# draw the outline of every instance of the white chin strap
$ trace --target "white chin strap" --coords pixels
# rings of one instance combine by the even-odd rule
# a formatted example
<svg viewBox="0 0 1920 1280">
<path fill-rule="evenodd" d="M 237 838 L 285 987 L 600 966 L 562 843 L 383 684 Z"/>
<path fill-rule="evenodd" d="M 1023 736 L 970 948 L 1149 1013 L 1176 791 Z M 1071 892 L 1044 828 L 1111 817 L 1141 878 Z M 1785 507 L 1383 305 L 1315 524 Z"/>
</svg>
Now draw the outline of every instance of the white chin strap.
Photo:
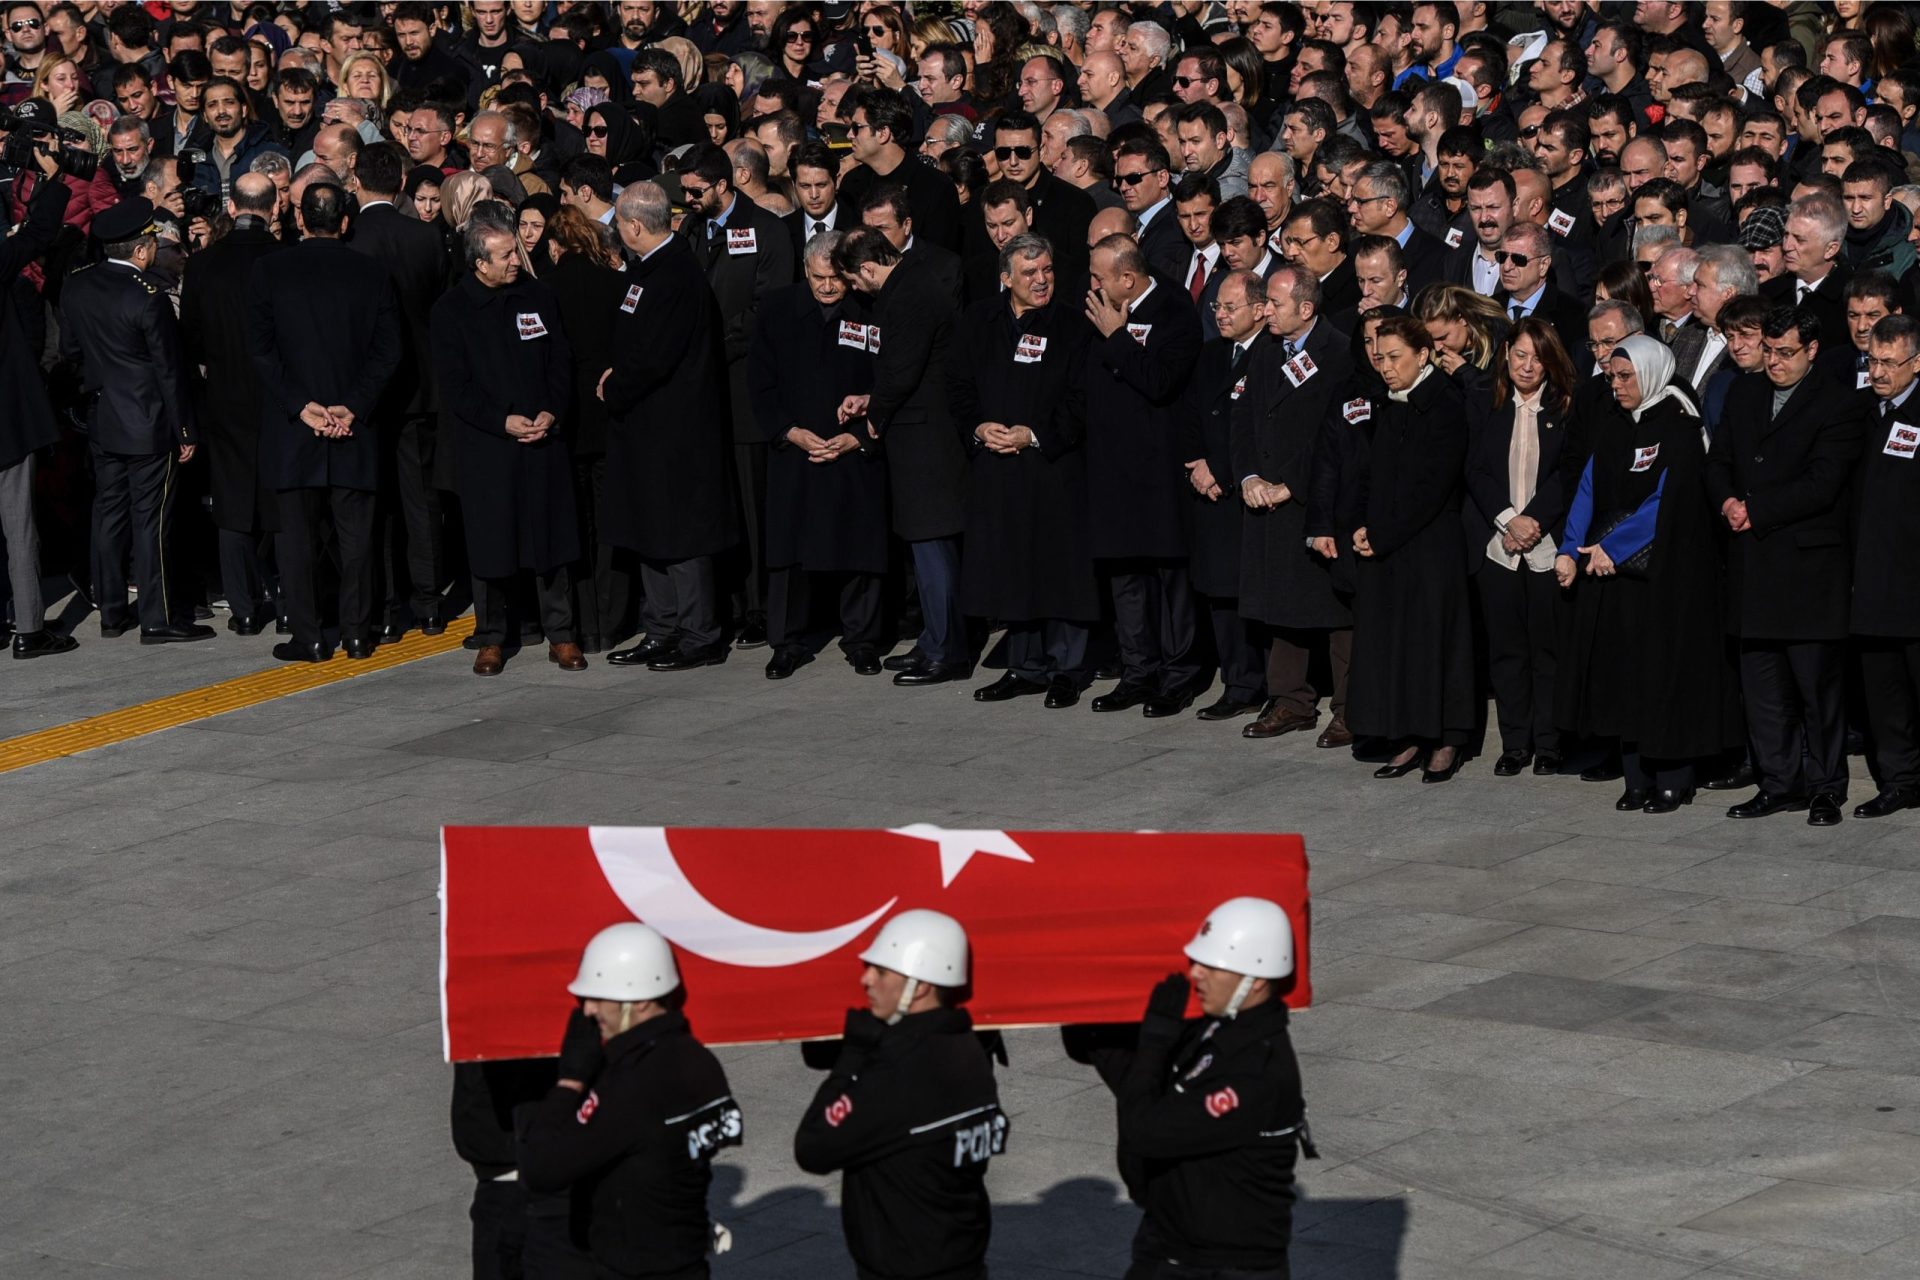
<svg viewBox="0 0 1920 1280">
<path fill-rule="evenodd" d="M 1223 1016 L 1229 1020 L 1236 1018 L 1243 1004 L 1247 998 L 1256 979 L 1252 976 L 1243 976 L 1240 981 L 1233 995 L 1227 1004 Z"/>
<path fill-rule="evenodd" d="M 620 1034 L 632 1027 L 632 1014 L 635 1002 L 623 1001 L 620 1006 L 621 1011 Z"/>
<path fill-rule="evenodd" d="M 919 980 L 906 976 L 900 999 L 894 1012 L 887 1020 L 887 1025 L 896 1025 L 907 1015 L 910 1007 L 917 995 L 919 987 Z"/>
</svg>

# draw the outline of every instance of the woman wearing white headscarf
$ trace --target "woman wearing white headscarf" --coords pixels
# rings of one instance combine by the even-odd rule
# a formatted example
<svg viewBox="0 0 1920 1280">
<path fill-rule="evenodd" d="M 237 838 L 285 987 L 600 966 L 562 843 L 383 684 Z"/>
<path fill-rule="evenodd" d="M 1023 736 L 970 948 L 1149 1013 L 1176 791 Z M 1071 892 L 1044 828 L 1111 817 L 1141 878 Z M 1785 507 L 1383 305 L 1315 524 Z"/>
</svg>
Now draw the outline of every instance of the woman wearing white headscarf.
<svg viewBox="0 0 1920 1280">
<path fill-rule="evenodd" d="M 1669 814 L 1693 798 L 1693 761 L 1737 746 L 1743 737 L 1734 685 L 1728 667 L 1721 620 L 1721 547 L 1704 484 L 1705 458 L 1698 409 L 1668 347 L 1642 333 L 1616 346 L 1605 368 L 1618 411 L 1595 416 L 1592 449 L 1568 513 L 1555 569 L 1562 586 L 1577 586 L 1570 644 L 1560 669 L 1555 711 L 1563 729 L 1619 743 L 1627 785 L 1617 809 Z"/>
</svg>

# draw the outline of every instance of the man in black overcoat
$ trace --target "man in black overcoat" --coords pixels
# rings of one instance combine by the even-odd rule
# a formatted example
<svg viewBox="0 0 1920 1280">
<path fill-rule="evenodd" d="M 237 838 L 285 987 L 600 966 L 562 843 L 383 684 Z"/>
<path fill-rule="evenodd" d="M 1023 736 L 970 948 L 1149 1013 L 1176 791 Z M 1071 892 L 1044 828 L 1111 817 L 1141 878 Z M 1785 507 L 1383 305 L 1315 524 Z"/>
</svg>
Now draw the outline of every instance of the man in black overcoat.
<svg viewBox="0 0 1920 1280">
<path fill-rule="evenodd" d="M 955 298 L 928 261 L 900 252 L 880 231 L 863 227 L 845 236 L 833 250 L 833 263 L 853 288 L 873 299 L 870 345 L 876 356 L 871 394 L 845 398 L 840 413 L 843 423 L 864 417 L 869 437 L 880 441 L 888 463 L 893 530 L 911 549 L 924 627 L 911 665 L 895 674 L 896 685 L 931 686 L 965 677 L 973 662 L 959 601 L 960 552 L 967 470 L 963 431 L 950 412 L 948 369 L 956 311 Z"/>
<path fill-rule="evenodd" d="M 523 572 L 531 573 L 550 661 L 567 671 L 585 670 L 587 663 L 576 640 L 568 566 L 580 555 L 570 453 L 565 440 L 573 382 L 572 362 L 554 293 L 534 278 L 520 278 L 519 247 L 513 232 L 475 220 L 465 233 L 462 254 L 471 269 L 435 303 L 431 318 L 431 350 L 449 420 L 456 432 L 453 462 L 474 583 L 476 676 L 496 676 L 503 668 L 513 585 Z"/>
<path fill-rule="evenodd" d="M 1174 715 L 1192 703 L 1203 673 L 1196 646 L 1196 610 L 1188 568 L 1188 488 L 1178 445 L 1179 406 L 1203 340 L 1189 294 L 1151 272 L 1137 242 L 1116 234 L 1095 244 L 1091 256 L 1092 287 L 1083 306 L 1097 334 L 1089 346 L 1087 381 L 1087 460 L 1093 552 L 1109 580 L 1122 668 L 1121 683 L 1091 703 L 1097 713 L 1143 706 L 1147 716 Z"/>
<path fill-rule="evenodd" d="M 1816 368 L 1823 337 L 1848 346 L 1844 332 L 1825 335 L 1811 308 L 1781 306 L 1769 316 L 1762 330 L 1765 376 L 1743 375 L 1729 391 L 1725 415 L 1711 442 L 1707 467 L 1708 494 L 1729 530 L 1727 630 L 1739 640 L 1740 676 L 1760 792 L 1727 812 L 1731 818 L 1756 818 L 1787 810 L 1808 809 L 1810 826 L 1838 825 L 1846 792 L 1844 642 L 1849 630 L 1850 574 L 1846 496 L 1864 428 L 1862 404 L 1848 385 Z"/>
<path fill-rule="evenodd" d="M 720 663 L 726 654 L 715 583 L 714 557 L 734 546 L 741 534 L 731 463 L 731 427 L 722 319 L 711 287 L 686 241 L 673 233 L 671 204 L 663 187 L 649 181 L 628 185 L 617 202 L 614 225 L 633 260 L 628 267 L 628 289 L 615 316 L 614 362 L 597 389 L 610 414 L 607 463 L 608 482 L 627 499 L 608 506 L 604 538 L 637 554 L 641 564 L 644 636 L 635 646 L 609 654 L 609 663 L 671 672 Z"/>
<path fill-rule="evenodd" d="M 281 616 L 264 563 L 269 541 L 278 528 L 278 501 L 271 486 L 264 483 L 260 467 L 261 393 L 247 337 L 249 291 L 255 263 L 287 247 L 271 230 L 277 192 L 271 179 L 258 173 L 236 176 L 228 206 L 235 222 L 229 234 L 187 258 L 181 293 L 182 337 L 187 366 L 204 370 L 197 401 L 209 476 L 222 586 L 232 612 L 227 627 L 240 635 L 255 635 Z"/>
<path fill-rule="evenodd" d="M 734 461 L 743 517 L 745 561 L 729 571 L 740 627 L 738 642 L 746 648 L 766 642 L 766 566 L 763 551 L 768 459 L 768 443 L 756 422 L 748 387 L 748 357 L 760 308 L 767 296 L 794 283 L 796 272 L 790 233 L 780 217 L 762 208 L 733 188 L 733 160 L 719 147 L 701 148 L 681 174 L 681 189 L 690 211 L 680 230 L 712 287 L 722 320 L 731 408 Z"/>
<path fill-rule="evenodd" d="M 87 417 L 95 483 L 93 531 L 94 600 L 100 609 L 102 636 L 117 637 L 135 624 L 128 611 L 126 566 L 129 550 L 139 588 L 138 621 L 143 644 L 211 639 L 213 629 L 192 623 L 191 604 L 172 588 L 168 547 L 179 484 L 176 470 L 194 457 L 199 437 L 184 400 L 177 320 L 161 284 L 148 274 L 158 252 L 151 203 L 135 196 L 99 214 L 92 227 L 106 260 L 71 274 L 62 288 L 62 354 L 80 364 L 92 403 Z"/>
<path fill-rule="evenodd" d="M 292 639 L 275 647 L 274 656 L 287 661 L 323 661 L 332 655 L 323 635 L 318 589 L 319 537 L 330 514 L 339 573 L 338 626 L 349 658 L 369 658 L 373 651 L 373 537 L 381 451 L 375 412 L 382 392 L 400 360 L 402 321 L 387 272 L 381 264 L 343 243 L 351 222 L 351 198 L 338 184 L 315 181 L 302 194 L 300 213 L 307 238 L 287 252 L 262 259 L 252 274 L 248 338 L 262 393 L 261 466 L 267 482 L 279 494 L 278 556 Z"/>
<path fill-rule="evenodd" d="M 1236 271 L 1220 277 L 1213 310 L 1221 335 L 1203 345 L 1182 412 L 1183 457 L 1191 494 L 1193 529 L 1191 571 L 1194 589 L 1209 617 L 1222 684 L 1221 697 L 1198 713 L 1203 720 L 1223 720 L 1261 711 L 1265 686 L 1263 663 L 1239 606 L 1244 507 L 1232 462 L 1232 420 L 1237 405 L 1248 396 L 1250 360 L 1271 342 L 1263 330 L 1267 307 L 1264 281 L 1252 271 Z"/>
<path fill-rule="evenodd" d="M 1075 705 L 1087 681 L 1088 626 L 1100 613 L 1088 528 L 1084 449 L 1086 349 L 1091 333 L 1075 302 L 1059 301 L 1050 242 L 1031 233 L 1011 237 L 1001 250 L 1003 290 L 970 305 L 960 325 L 951 382 L 955 416 L 971 437 L 962 603 L 968 615 L 1006 626 L 1007 674 L 973 693 L 977 701 L 994 702 L 1044 693 L 1047 708 Z"/>
<path fill-rule="evenodd" d="M 1855 818 L 1878 818 L 1920 804 L 1920 563 L 1906 550 L 1920 544 L 1920 401 L 1914 394 L 1920 382 L 1920 323 L 1905 315 L 1893 315 L 1878 322 L 1870 339 L 1870 372 L 1875 403 L 1855 476 L 1851 629 L 1859 657 L 1869 739 L 1869 756 L 1879 793 L 1854 809 Z"/>
<path fill-rule="evenodd" d="M 834 267 L 831 255 L 841 233 L 829 231 L 816 236 L 803 260 L 804 282 L 774 292 L 765 301 L 748 362 L 752 406 L 768 447 L 766 559 L 769 568 L 767 629 L 774 651 L 765 671 L 769 679 L 783 679 L 812 658 L 824 639 L 811 624 L 815 585 L 836 585 L 842 650 L 858 674 L 880 673 L 882 584 L 888 557 L 887 470 L 879 445 L 854 423 L 841 422 L 838 412 L 846 396 L 869 391 L 873 366 L 866 309 Z"/>
<path fill-rule="evenodd" d="M 351 184 L 360 203 L 349 245 L 381 262 L 388 270 L 402 318 L 403 357 L 377 408 L 383 468 L 378 521 L 383 618 L 377 640 L 396 641 L 416 622 L 428 634 L 440 634 L 446 624 L 439 592 L 446 576 L 444 512 L 434 478 L 438 440 L 436 371 L 428 365 L 430 312 L 447 284 L 446 251 L 436 226 L 402 215 L 396 204 L 409 163 L 403 150 L 388 142 L 362 148 L 355 160 Z"/>
</svg>

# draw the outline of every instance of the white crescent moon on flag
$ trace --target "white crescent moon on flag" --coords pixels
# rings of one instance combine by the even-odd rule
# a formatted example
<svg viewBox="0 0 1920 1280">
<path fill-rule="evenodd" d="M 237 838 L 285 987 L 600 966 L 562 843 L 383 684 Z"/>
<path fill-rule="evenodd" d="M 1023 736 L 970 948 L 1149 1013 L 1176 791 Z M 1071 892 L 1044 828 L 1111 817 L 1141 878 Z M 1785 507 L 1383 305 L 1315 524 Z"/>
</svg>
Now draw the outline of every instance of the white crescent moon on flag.
<svg viewBox="0 0 1920 1280">
<path fill-rule="evenodd" d="M 653 927 L 672 943 L 707 960 L 741 967 L 774 968 L 807 963 L 841 949 L 876 923 L 898 902 L 896 896 L 860 919 L 817 932 L 789 932 L 763 928 L 728 914 L 693 887 L 672 851 L 663 827 L 588 827 L 589 840 L 602 871 L 614 893 L 637 919 Z"/>
</svg>

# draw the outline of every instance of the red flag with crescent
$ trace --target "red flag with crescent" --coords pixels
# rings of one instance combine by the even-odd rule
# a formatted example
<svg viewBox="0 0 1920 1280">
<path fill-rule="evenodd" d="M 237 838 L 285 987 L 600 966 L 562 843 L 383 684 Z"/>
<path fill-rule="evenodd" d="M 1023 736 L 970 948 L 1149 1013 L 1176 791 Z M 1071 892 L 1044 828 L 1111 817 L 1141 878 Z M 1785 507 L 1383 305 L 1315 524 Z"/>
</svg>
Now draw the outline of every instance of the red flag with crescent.
<svg viewBox="0 0 1920 1280">
<path fill-rule="evenodd" d="M 607 925 L 641 919 L 675 945 L 695 1030 L 709 1045 L 791 1040 L 837 1035 L 846 1009 L 861 1003 L 858 955 L 886 917 L 910 908 L 932 908 L 956 917 L 968 931 L 973 957 L 971 1012 L 982 1028 L 1138 1020 L 1153 982 L 1186 964 L 1181 952 L 1211 908 L 1235 896 L 1267 897 L 1284 907 L 1294 930 L 1296 970 L 1281 994 L 1296 1009 L 1310 1002 L 1307 861 L 1298 835 L 955 831 L 922 824 L 890 830 L 615 827 L 446 827 L 442 833 L 441 981 L 444 1049 L 451 1062 L 554 1055 L 573 999 L 566 991 L 586 941 Z"/>
</svg>

